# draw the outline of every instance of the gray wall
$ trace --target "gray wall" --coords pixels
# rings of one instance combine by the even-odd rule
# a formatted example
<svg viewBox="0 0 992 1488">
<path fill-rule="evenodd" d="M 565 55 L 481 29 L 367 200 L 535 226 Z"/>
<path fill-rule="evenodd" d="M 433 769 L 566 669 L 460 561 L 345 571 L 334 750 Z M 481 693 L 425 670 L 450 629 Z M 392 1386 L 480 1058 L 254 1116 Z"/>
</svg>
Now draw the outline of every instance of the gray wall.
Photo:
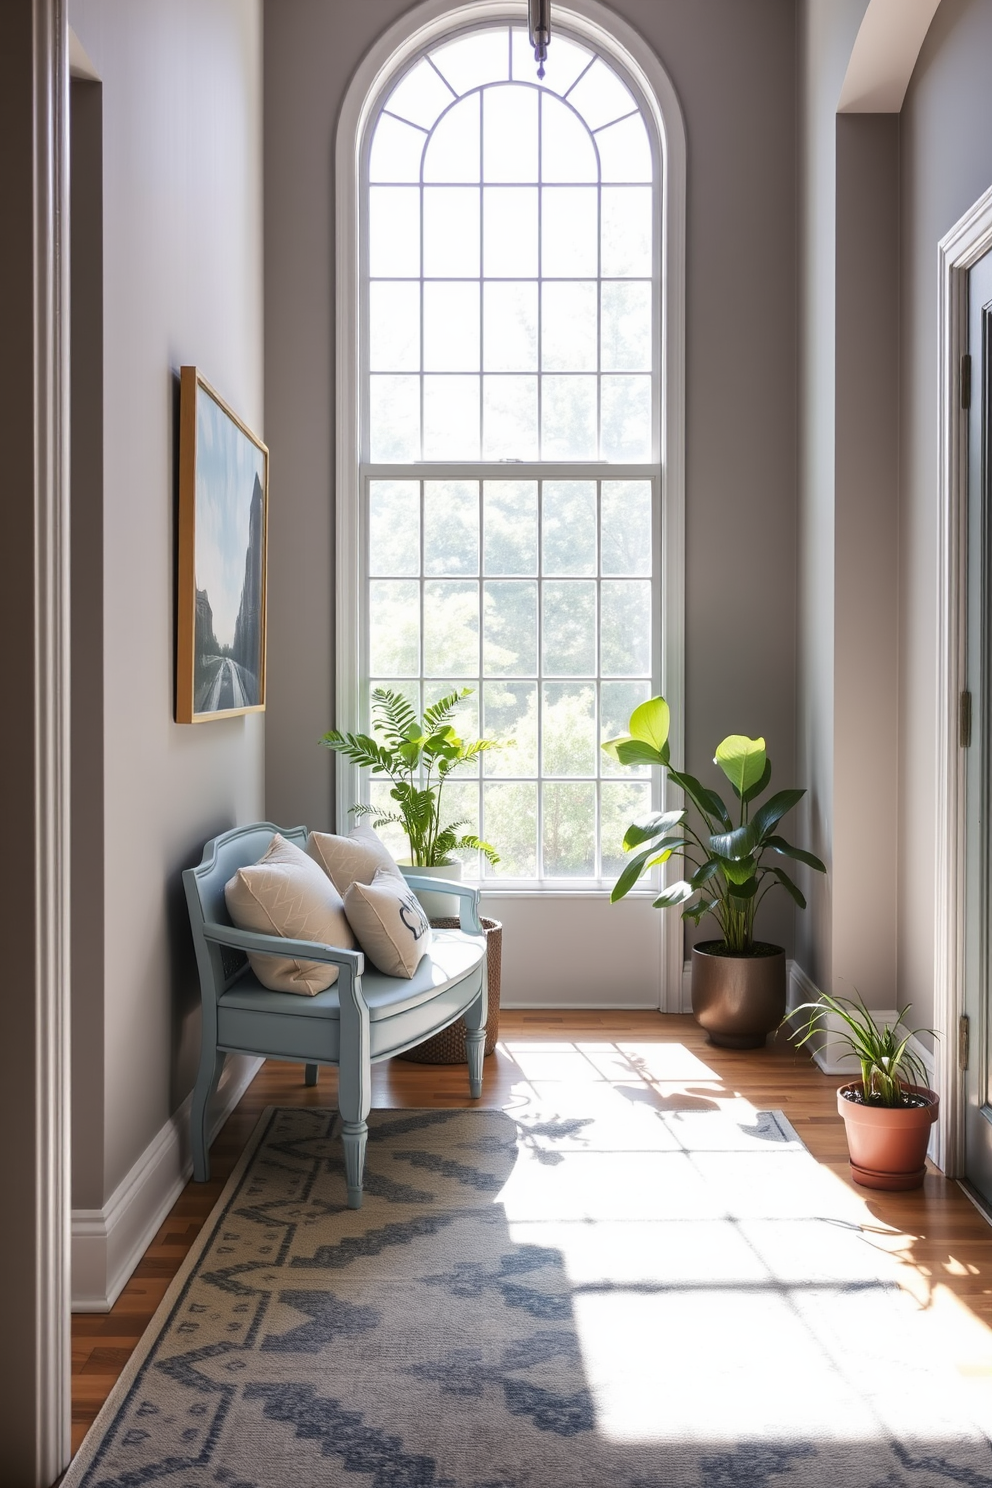
<svg viewBox="0 0 992 1488">
<path fill-rule="evenodd" d="M 687 304 L 687 760 L 697 773 L 709 778 L 714 746 L 729 731 L 765 735 L 780 785 L 795 783 L 796 59 L 795 10 L 790 0 L 693 0 L 615 0 L 614 10 L 637 28 L 669 71 L 684 111 L 688 147 Z M 270 708 L 267 717 L 266 800 L 272 820 L 326 825 L 333 820 L 330 760 L 315 743 L 333 718 L 333 373 L 333 156 L 335 121 L 349 77 L 374 38 L 408 7 L 396 0 L 348 8 L 313 0 L 270 0 L 265 9 L 265 278 L 267 427 L 278 494 L 271 541 Z M 763 933 L 793 944 L 792 909 L 784 903 L 768 910 Z"/>
<path fill-rule="evenodd" d="M 913 1023 L 927 1023 L 932 1005 L 934 958 L 934 826 L 936 767 L 934 688 L 936 658 L 938 487 L 938 416 L 937 243 L 962 215 L 992 184 L 992 90 L 989 85 L 989 61 L 992 56 L 992 0 L 942 0 L 925 42 L 901 113 L 902 357 L 900 575 L 900 767 L 899 980 L 901 999 L 913 1003 Z"/>
<path fill-rule="evenodd" d="M 74 1112 L 78 1132 L 75 1207 L 100 1207 L 187 1093 L 192 1083 L 198 1044 L 198 995 L 179 876 L 213 832 L 262 815 L 263 720 L 258 716 L 191 727 L 173 723 L 177 375 L 180 365 L 194 362 L 251 426 L 263 434 L 261 195 L 261 11 L 256 0 L 73 0 L 69 20 L 103 81 L 104 376 L 103 697 L 94 692 L 90 707 L 103 710 L 103 873 L 105 977 L 80 986 L 80 997 L 102 998 L 103 1062 L 77 1061 Z M 99 849 L 95 846 L 90 871 L 101 873 Z"/>
</svg>

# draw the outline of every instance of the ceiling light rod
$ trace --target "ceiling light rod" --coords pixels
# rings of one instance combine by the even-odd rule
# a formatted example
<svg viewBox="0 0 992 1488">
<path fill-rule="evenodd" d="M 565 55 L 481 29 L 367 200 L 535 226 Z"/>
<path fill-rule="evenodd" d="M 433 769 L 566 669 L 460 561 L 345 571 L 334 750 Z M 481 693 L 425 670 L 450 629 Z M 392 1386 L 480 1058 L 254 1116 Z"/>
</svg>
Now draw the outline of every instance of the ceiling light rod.
<svg viewBox="0 0 992 1488">
<path fill-rule="evenodd" d="M 542 80 L 545 75 L 544 62 L 546 61 L 551 37 L 550 0 L 528 0 L 529 38 L 538 67 L 537 75 Z"/>
</svg>

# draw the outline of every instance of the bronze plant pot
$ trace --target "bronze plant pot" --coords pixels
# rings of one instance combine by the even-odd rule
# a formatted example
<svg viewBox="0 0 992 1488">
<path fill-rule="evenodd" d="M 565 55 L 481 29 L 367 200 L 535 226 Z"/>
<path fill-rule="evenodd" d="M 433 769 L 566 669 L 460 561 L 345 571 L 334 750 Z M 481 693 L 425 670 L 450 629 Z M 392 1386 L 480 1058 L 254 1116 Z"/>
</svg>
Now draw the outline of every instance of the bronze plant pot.
<svg viewBox="0 0 992 1488">
<path fill-rule="evenodd" d="M 707 941 L 692 948 L 692 1012 L 714 1045 L 735 1049 L 764 1047 L 768 1034 L 778 1028 L 785 1014 L 786 1002 L 785 952 L 783 948 L 769 943 L 754 942 L 751 954 L 746 956 L 719 954 L 723 941 Z"/>
</svg>

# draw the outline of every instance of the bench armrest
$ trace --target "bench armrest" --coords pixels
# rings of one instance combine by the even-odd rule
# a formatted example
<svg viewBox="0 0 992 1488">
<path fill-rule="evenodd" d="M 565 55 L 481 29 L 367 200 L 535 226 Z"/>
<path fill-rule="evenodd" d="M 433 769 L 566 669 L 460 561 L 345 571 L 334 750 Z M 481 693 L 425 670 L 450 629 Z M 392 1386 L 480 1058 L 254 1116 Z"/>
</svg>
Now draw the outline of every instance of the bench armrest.
<svg viewBox="0 0 992 1488">
<path fill-rule="evenodd" d="M 478 908 L 481 891 L 457 881 L 451 881 L 404 871 L 404 878 L 409 887 L 416 891 L 427 891 L 456 896 L 461 900 L 459 915 L 462 931 L 478 935 L 484 933 L 479 918 Z"/>
<path fill-rule="evenodd" d="M 252 953 L 267 954 L 334 964 L 350 970 L 352 977 L 360 977 L 364 970 L 364 956 L 362 952 L 329 946 L 325 944 L 242 930 L 213 922 L 203 923 L 202 932 L 206 940 Z"/>
</svg>

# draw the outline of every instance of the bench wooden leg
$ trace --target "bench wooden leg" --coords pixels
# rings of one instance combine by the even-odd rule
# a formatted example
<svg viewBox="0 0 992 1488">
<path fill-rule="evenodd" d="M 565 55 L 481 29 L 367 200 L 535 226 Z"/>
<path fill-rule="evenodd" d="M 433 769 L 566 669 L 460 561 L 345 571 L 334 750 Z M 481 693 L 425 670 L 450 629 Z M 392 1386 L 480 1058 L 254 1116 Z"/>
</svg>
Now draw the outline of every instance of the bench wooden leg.
<svg viewBox="0 0 992 1488">
<path fill-rule="evenodd" d="M 318 1065 L 309 1063 L 305 1065 L 305 1085 L 308 1087 L 316 1086 L 318 1082 Z"/>
<path fill-rule="evenodd" d="M 210 1168 L 207 1138 L 207 1119 L 211 1097 L 216 1089 L 226 1058 L 223 1052 L 203 1047 L 191 1106 L 191 1144 L 195 1182 L 208 1182 L 210 1174 Z"/>
<path fill-rule="evenodd" d="M 471 1099 L 477 1099 L 481 1096 L 482 1090 L 484 1051 L 488 1010 L 488 985 L 483 962 L 482 990 L 477 1000 L 464 1014 L 466 1029 L 466 1048 Z"/>
<path fill-rule="evenodd" d="M 366 1121 L 354 1122 L 344 1120 L 342 1124 L 342 1138 L 344 1150 L 347 1188 L 347 1204 L 350 1209 L 360 1209 L 362 1202 L 362 1182 L 368 1129 Z"/>
</svg>

